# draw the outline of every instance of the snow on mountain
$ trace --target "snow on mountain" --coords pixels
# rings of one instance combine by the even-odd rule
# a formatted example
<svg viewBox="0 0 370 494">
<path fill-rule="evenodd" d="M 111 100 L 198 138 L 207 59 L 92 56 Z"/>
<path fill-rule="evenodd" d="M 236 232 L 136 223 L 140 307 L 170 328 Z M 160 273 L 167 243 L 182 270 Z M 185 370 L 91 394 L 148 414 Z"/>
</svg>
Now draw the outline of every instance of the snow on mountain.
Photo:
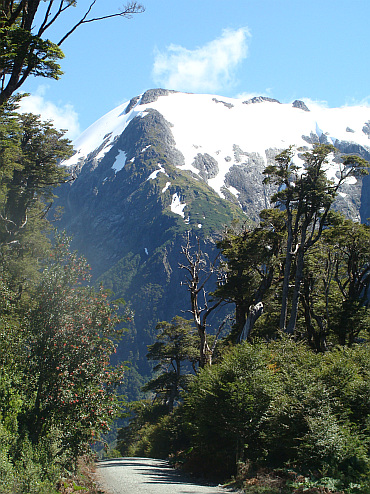
<svg viewBox="0 0 370 494">
<path fill-rule="evenodd" d="M 181 199 L 177 193 L 174 193 L 172 197 L 171 210 L 172 212 L 181 216 L 184 218 L 185 214 L 184 213 L 184 208 L 186 207 L 186 203 L 181 203 Z"/>
<path fill-rule="evenodd" d="M 127 106 L 127 102 L 108 113 L 99 119 L 86 130 L 73 142 L 75 153 L 70 159 L 65 161 L 62 165 L 69 166 L 75 166 L 80 161 L 86 158 L 93 151 L 102 146 L 100 153 L 96 157 L 97 160 L 101 159 L 109 150 L 113 144 L 116 137 L 120 135 L 125 129 L 131 120 L 141 113 L 134 110 L 125 115 L 124 111 Z"/>
<path fill-rule="evenodd" d="M 125 152 L 122 150 L 121 149 L 112 166 L 112 167 L 115 171 L 116 172 L 120 171 L 124 166 L 126 161 L 127 156 Z"/>
<path fill-rule="evenodd" d="M 357 143 L 370 151 L 370 107 L 358 106 L 335 108 L 325 108 L 314 105 L 310 109 L 302 102 L 297 101 L 292 104 L 281 104 L 277 101 L 262 97 L 247 101 L 206 94 L 192 94 L 159 90 L 163 92 L 154 101 L 141 95 L 121 105 L 105 115 L 87 129 L 74 143 L 76 154 L 63 164 L 67 166 L 82 165 L 89 153 L 96 151 L 95 159 L 98 163 L 112 147 L 115 141 L 135 117 L 144 117 L 149 109 L 157 110 L 170 124 L 176 147 L 184 157 L 183 170 L 189 170 L 195 174 L 201 175 L 201 167 L 197 165 L 197 156 L 206 156 L 213 171 L 202 177 L 220 195 L 224 194 L 225 184 L 230 193 L 237 195 L 238 190 L 224 179 L 232 167 L 243 161 L 243 156 L 254 154 L 267 163 L 268 150 L 283 150 L 290 145 L 305 146 L 317 140 L 334 144 L 340 141 Z M 124 164 L 124 149 L 112 167 L 117 173 Z M 333 168 L 327 172 L 334 180 L 336 170 Z"/>
</svg>

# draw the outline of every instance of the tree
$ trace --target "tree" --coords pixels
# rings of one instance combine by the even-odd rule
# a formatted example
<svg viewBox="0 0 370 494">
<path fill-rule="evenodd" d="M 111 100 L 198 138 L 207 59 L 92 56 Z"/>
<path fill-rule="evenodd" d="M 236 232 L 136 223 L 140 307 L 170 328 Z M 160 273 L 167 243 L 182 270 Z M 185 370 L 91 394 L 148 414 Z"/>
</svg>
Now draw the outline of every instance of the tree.
<svg viewBox="0 0 370 494">
<path fill-rule="evenodd" d="M 19 297 L 17 293 L 12 291 L 4 278 L 0 276 L 0 430 L 2 426 L 10 433 L 16 433 L 18 428 L 18 414 L 20 413 L 23 400 L 23 393 L 19 386 L 22 381 L 22 372 L 24 359 L 23 334 L 20 322 L 21 318 L 19 312 Z"/>
<path fill-rule="evenodd" d="M 35 487 L 32 492 L 51 492 L 56 478 L 46 484 L 44 478 L 58 474 L 60 465 L 66 466 L 65 457 L 72 462 L 102 432 L 106 431 L 121 407 L 114 388 L 122 381 L 124 366 L 110 367 L 109 361 L 121 332 L 116 326 L 118 320 L 115 309 L 109 302 L 103 290 L 97 291 L 88 285 L 89 275 L 86 262 L 69 251 L 69 239 L 59 235 L 49 257 L 45 257 L 50 244 L 46 234 L 50 232 L 46 215 L 52 203 L 54 186 L 69 180 L 68 174 L 58 163 L 72 154 L 72 148 L 68 140 L 48 122 L 42 122 L 35 115 L 19 115 L 16 111 L 20 97 L 14 94 L 30 75 L 58 79 L 61 74 L 59 61 L 64 56 L 59 46 L 82 24 L 118 16 L 126 17 L 144 10 L 137 2 L 129 2 L 121 12 L 94 18 L 91 11 L 98 0 L 90 0 L 86 12 L 75 25 L 65 29 L 65 33 L 57 43 L 45 38 L 49 28 L 63 18 L 67 9 L 76 5 L 76 0 L 0 0 L 0 364 L 0 462 L 13 468 L 11 475 L 16 491 L 31 492 L 31 481 Z M 11 485 L 2 486 L 4 468 L 0 468 L 0 485 L 8 492 L 12 491 Z M 131 316 L 127 310 L 122 318 Z"/>
<path fill-rule="evenodd" d="M 194 377 L 184 401 L 183 418 L 191 447 L 188 456 L 188 464 L 199 473 L 220 473 L 226 478 L 236 474 L 238 466 L 248 476 L 256 477 L 256 472 L 286 472 L 287 465 L 302 477 L 330 477 L 337 482 L 338 487 L 334 492 L 344 492 L 352 482 L 364 483 L 364 490 L 359 486 L 359 492 L 367 492 L 370 469 L 368 444 L 369 438 L 370 381 L 369 376 L 370 369 L 369 348 L 368 344 L 356 345 L 351 348 L 338 348 L 326 353 L 313 353 L 306 345 L 283 336 L 269 342 L 255 341 L 253 345 L 246 342 L 228 349 L 221 362 L 204 369 Z M 277 492 L 270 484 L 259 492 Z"/>
<path fill-rule="evenodd" d="M 354 155 L 348 155 L 338 158 L 338 153 L 333 145 L 315 145 L 313 149 L 303 153 L 300 157 L 305 161 L 301 173 L 296 165 L 292 164 L 293 151 L 291 147 L 276 157 L 276 165 L 270 165 L 263 171 L 266 176 L 264 183 L 273 182 L 280 188 L 272 198 L 278 208 L 283 208 L 286 214 L 287 239 L 282 296 L 282 302 L 280 322 L 280 329 L 290 334 L 294 334 L 297 319 L 301 285 L 302 281 L 306 254 L 320 238 L 324 228 L 328 226 L 328 215 L 339 188 L 349 177 L 362 175 L 367 173 L 368 164 L 364 159 Z M 329 158 L 332 154 L 338 168 L 336 183 L 328 180 L 325 167 L 330 166 Z M 288 299 L 289 285 L 292 274 L 293 259 L 295 271 L 290 315 L 288 319 Z"/>
<path fill-rule="evenodd" d="M 318 352 L 325 352 L 327 348 L 331 317 L 337 306 L 337 293 L 335 293 L 333 282 L 333 274 L 332 253 L 330 247 L 321 240 L 310 249 L 310 253 L 306 256 L 301 293 L 301 299 L 304 316 L 305 330 L 304 335 L 312 349 Z"/>
<path fill-rule="evenodd" d="M 115 352 L 115 343 L 123 331 L 116 326 L 119 320 L 104 291 L 97 291 L 86 284 L 90 278 L 89 269 L 85 260 L 69 250 L 70 239 L 62 235 L 57 235 L 54 250 L 44 269 L 39 285 L 35 290 L 33 305 L 27 317 L 26 343 L 27 347 L 27 356 L 23 370 L 28 404 L 23 421 L 35 444 L 55 427 L 61 432 L 62 445 L 75 458 L 93 441 L 109 429 L 109 424 L 119 411 L 119 401 L 115 393 L 115 387 L 123 380 L 124 366 L 120 365 L 114 368 L 109 365 L 110 356 Z M 132 316 L 127 311 L 122 318 L 126 319 Z"/>
<path fill-rule="evenodd" d="M 341 345 L 347 345 L 351 346 L 362 331 L 370 331 L 369 297 L 370 277 L 370 226 L 354 222 L 340 215 L 336 215 L 334 225 L 324 233 L 324 240 L 331 250 L 331 261 L 333 282 L 337 287 L 340 297 L 340 304 L 332 318 L 332 329 L 338 337 Z"/>
<path fill-rule="evenodd" d="M 260 225 L 252 229 L 248 229 L 236 234 L 231 231 L 226 232 L 225 236 L 218 244 L 222 255 L 226 260 L 223 266 L 226 281 L 217 288 L 215 295 L 225 301 L 235 304 L 235 323 L 233 331 L 233 341 L 238 342 L 249 337 L 257 320 L 261 316 L 264 309 L 266 295 L 270 289 L 280 272 L 279 258 L 285 238 L 285 230 L 284 213 L 278 210 L 262 210 L 260 214 L 261 221 Z"/>
<path fill-rule="evenodd" d="M 216 300 L 209 305 L 205 288 L 206 284 L 217 271 L 216 264 L 218 260 L 218 255 L 214 262 L 210 262 L 207 255 L 200 249 L 200 239 L 197 237 L 197 250 L 193 250 L 190 239 L 190 232 L 186 237 L 186 243 L 180 248 L 188 264 L 179 264 L 180 268 L 187 271 L 186 280 L 184 283 L 188 288 L 190 294 L 191 306 L 190 312 L 193 316 L 200 340 L 200 354 L 199 365 L 202 369 L 206 365 L 211 365 L 213 352 L 215 347 L 209 344 L 207 333 L 207 320 L 212 312 L 223 303 L 221 299 Z M 201 293 L 203 295 L 204 305 L 202 306 L 199 298 Z"/>
<path fill-rule="evenodd" d="M 64 132 L 55 130 L 49 122 L 42 122 L 37 116 L 30 114 L 16 114 L 16 104 L 10 104 L 0 109 L 0 123 L 2 123 L 0 134 L 3 146 L 0 158 L 0 246 L 19 243 L 19 235 L 27 226 L 31 211 L 40 215 L 45 215 L 47 207 L 44 203 L 52 201 L 54 187 L 70 179 L 65 169 L 59 166 L 59 162 L 72 154 L 72 147 L 69 140 L 64 137 Z"/>
<path fill-rule="evenodd" d="M 64 57 L 63 53 L 60 48 L 61 44 L 81 25 L 114 17 L 123 17 L 128 18 L 135 14 L 145 11 L 143 6 L 137 2 L 133 1 L 125 5 L 120 12 L 97 17 L 90 16 L 91 12 L 97 0 L 92 0 L 85 13 L 77 23 L 69 28 L 58 42 L 53 42 L 44 37 L 49 28 L 62 19 L 66 10 L 77 5 L 77 0 L 0 0 L 0 106 L 9 99 L 12 94 L 19 89 L 30 75 L 58 79 L 62 73 L 58 61 Z"/>
<path fill-rule="evenodd" d="M 186 389 L 189 376 L 189 368 L 186 374 L 183 370 L 184 362 L 190 364 L 195 372 L 196 366 L 199 362 L 199 357 L 198 340 L 191 322 L 176 315 L 170 323 L 165 321 L 158 323 L 155 329 L 159 330 L 156 339 L 157 341 L 148 347 L 147 359 L 159 362 L 154 367 L 154 372 L 160 372 L 157 376 L 152 379 L 143 387 L 143 391 L 154 391 L 157 397 L 166 404 L 170 413 L 173 410 L 175 401 L 178 400 L 181 390 Z"/>
</svg>

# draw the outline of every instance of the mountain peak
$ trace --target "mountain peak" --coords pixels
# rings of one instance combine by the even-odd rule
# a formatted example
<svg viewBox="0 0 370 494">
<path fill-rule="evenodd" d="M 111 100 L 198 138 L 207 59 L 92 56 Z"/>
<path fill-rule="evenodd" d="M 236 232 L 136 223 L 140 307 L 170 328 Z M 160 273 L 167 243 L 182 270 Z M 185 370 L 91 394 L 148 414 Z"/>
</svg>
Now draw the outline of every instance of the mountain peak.
<svg viewBox="0 0 370 494">
<path fill-rule="evenodd" d="M 304 102 L 300 100 L 295 100 L 292 104 L 293 107 L 295 108 L 302 109 L 304 111 L 310 111 Z"/>
<path fill-rule="evenodd" d="M 303 101 L 296 100 L 291 104 L 282 104 L 277 100 L 263 96 L 255 97 L 247 101 L 214 95 L 185 93 L 159 88 L 148 90 L 106 114 L 82 134 L 75 142 L 76 154 L 63 164 L 67 166 L 76 167 L 77 171 L 94 158 L 94 165 L 88 165 L 92 170 L 107 156 L 127 156 L 127 163 L 135 157 L 128 151 L 129 141 L 123 137 L 137 120 L 145 124 L 135 127 L 145 129 L 145 136 L 156 135 L 155 125 L 163 118 L 167 125 L 160 125 L 161 145 L 157 138 L 155 144 L 142 134 L 129 137 L 136 140 L 139 149 L 151 145 L 151 156 L 158 147 L 167 149 L 165 156 L 172 156 L 173 164 L 178 170 L 203 181 L 221 197 L 238 205 L 251 219 L 257 219 L 260 208 L 269 206 L 268 200 L 260 201 L 267 194 L 262 185 L 264 168 L 273 161 L 277 154 L 291 145 L 308 149 L 313 143 L 324 142 L 333 144 L 341 150 L 347 149 L 349 141 L 357 145 L 365 158 L 369 159 L 369 131 L 370 111 L 368 107 L 323 108 L 315 107 L 309 110 Z M 354 193 L 342 190 L 342 199 L 353 218 L 360 219 L 361 199 L 353 200 Z M 334 165 L 328 168 L 329 178 L 336 180 L 337 169 Z M 354 179 L 348 186 L 361 189 L 361 182 Z M 158 158 L 158 166 L 164 163 Z M 153 163 L 148 174 L 153 172 Z M 124 165 L 116 172 L 121 172 Z"/>
<path fill-rule="evenodd" d="M 277 101 L 279 100 L 264 96 L 259 96 L 257 97 L 253 97 L 250 99 L 242 102 L 245 104 L 252 104 L 266 102 L 279 103 L 280 105 L 280 101 Z"/>
</svg>

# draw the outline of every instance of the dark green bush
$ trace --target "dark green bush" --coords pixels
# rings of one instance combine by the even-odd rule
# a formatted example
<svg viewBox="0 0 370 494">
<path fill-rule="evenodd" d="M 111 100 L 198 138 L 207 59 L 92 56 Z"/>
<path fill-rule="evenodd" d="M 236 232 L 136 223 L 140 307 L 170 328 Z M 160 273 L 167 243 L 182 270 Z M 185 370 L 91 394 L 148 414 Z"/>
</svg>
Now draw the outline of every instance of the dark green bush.
<svg viewBox="0 0 370 494">
<path fill-rule="evenodd" d="M 198 374 L 185 400 L 184 409 L 186 419 L 190 424 L 190 441 L 198 464 L 224 472 L 228 475 L 235 474 L 237 461 L 252 461 L 256 468 L 263 466 L 273 468 L 292 466 L 308 475 L 312 473 L 340 479 L 344 486 L 365 477 L 370 473 L 369 454 L 369 398 L 369 348 L 365 345 L 344 349 L 337 349 L 323 355 L 314 353 L 306 347 L 288 339 L 269 343 L 242 344 L 232 349 L 219 365 L 208 368 Z"/>
<path fill-rule="evenodd" d="M 135 456 L 172 457 L 194 473 L 225 479 L 237 474 L 240 465 L 248 464 L 247 475 L 251 477 L 262 470 L 273 471 L 293 470 L 307 480 L 299 488 L 311 485 L 320 490 L 320 480 L 331 483 L 349 494 L 366 491 L 370 470 L 370 358 L 368 345 L 357 345 L 350 348 L 337 348 L 324 354 L 317 354 L 304 345 L 287 338 L 268 343 L 264 342 L 244 343 L 228 350 L 217 364 L 203 369 L 194 377 L 184 398 L 184 403 L 168 416 L 164 410 L 145 402 L 137 403 L 136 412 L 128 428 L 121 430 L 121 452 Z"/>
</svg>

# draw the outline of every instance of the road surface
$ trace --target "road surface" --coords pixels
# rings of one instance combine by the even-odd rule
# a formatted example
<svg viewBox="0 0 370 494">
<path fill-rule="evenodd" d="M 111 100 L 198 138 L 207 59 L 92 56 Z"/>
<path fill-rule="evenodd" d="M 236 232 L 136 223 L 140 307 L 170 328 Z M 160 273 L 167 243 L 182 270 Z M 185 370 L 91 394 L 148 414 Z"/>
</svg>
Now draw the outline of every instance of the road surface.
<svg viewBox="0 0 370 494">
<path fill-rule="evenodd" d="M 167 461 L 144 458 L 118 458 L 98 462 L 96 478 L 99 486 L 102 489 L 108 494 L 227 494 L 231 492 L 229 489 L 225 489 L 219 486 L 206 485 L 202 485 L 170 467 Z"/>
</svg>

